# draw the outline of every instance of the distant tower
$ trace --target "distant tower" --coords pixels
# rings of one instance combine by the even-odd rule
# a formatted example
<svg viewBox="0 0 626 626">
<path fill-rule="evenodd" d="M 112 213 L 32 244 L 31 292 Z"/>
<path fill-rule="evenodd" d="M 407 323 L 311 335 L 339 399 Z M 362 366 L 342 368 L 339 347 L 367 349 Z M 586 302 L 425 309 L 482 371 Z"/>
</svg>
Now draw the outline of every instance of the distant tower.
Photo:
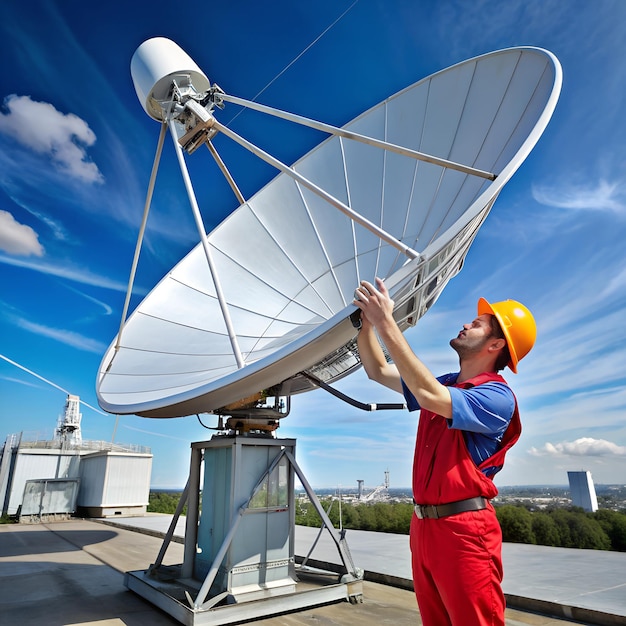
<svg viewBox="0 0 626 626">
<path fill-rule="evenodd" d="M 364 480 L 360 479 L 357 479 L 358 489 L 357 496 L 358 500 L 361 500 L 363 492 L 363 488 Z"/>
<path fill-rule="evenodd" d="M 580 507 L 589 512 L 594 512 L 598 510 L 598 504 L 594 485 L 590 471 L 568 471 L 568 475 L 572 504 L 575 506 Z"/>
<path fill-rule="evenodd" d="M 385 475 L 384 484 L 385 488 L 388 489 L 389 487 L 390 482 L 389 479 L 389 470 L 386 470 L 384 474 Z"/>
<path fill-rule="evenodd" d="M 80 446 L 82 442 L 80 426 L 82 415 L 80 412 L 80 401 L 79 396 L 73 395 L 68 395 L 66 401 L 64 415 L 59 417 L 55 434 L 55 440 L 61 442 L 63 446 L 73 447 Z"/>
</svg>

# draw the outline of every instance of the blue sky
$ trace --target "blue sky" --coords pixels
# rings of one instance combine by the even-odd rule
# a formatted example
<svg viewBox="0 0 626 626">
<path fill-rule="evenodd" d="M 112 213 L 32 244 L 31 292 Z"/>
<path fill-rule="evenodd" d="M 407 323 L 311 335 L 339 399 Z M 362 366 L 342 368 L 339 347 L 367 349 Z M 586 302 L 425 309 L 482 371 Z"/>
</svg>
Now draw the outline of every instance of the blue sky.
<svg viewBox="0 0 626 626">
<path fill-rule="evenodd" d="M 416 352 L 436 374 L 454 370 L 457 361 L 447 342 L 474 316 L 477 298 L 522 300 L 534 313 L 538 324 L 538 344 L 514 374 L 506 374 L 519 399 L 524 431 L 496 482 L 501 485 L 567 483 L 567 470 L 590 469 L 596 483 L 626 482 L 626 272 L 624 239 L 626 234 L 626 2 L 541 0 L 462 2 L 399 0 L 234 1 L 174 10 L 169 2 L 6 1 L 0 4 L 0 350 L 0 436 L 19 432 L 51 437 L 67 391 L 82 397 L 82 438 L 142 444 L 153 448 L 153 486 L 182 487 L 188 470 L 190 443 L 211 437 L 195 417 L 162 421 L 122 415 L 119 420 L 98 410 L 94 382 L 102 355 L 117 332 L 159 129 L 138 104 L 130 76 L 130 58 L 144 39 L 162 35 L 177 42 L 228 93 L 339 125 L 402 88 L 442 68 L 485 52 L 517 45 L 543 46 L 556 54 L 564 68 L 563 91 L 552 120 L 533 152 L 505 187 L 467 256 L 465 267 L 407 338 Z M 409 486 L 416 415 L 399 412 L 363 413 L 318 390 L 295 397 L 278 435 L 296 438 L 298 460 L 313 485 L 355 488 L 357 479 L 372 487 L 381 483 L 388 469 L 392 487 Z M 167 142 L 138 271 L 133 307 L 198 240 L 171 146 Z M 321 139 L 298 128 L 287 134 L 270 123 L 258 125 L 229 104 L 219 118 L 284 161 L 293 162 Z M 207 229 L 212 229 L 237 206 L 231 192 L 219 177 L 205 172 L 193 180 Z M 276 174 L 251 157 L 238 159 L 234 173 L 245 197 L 249 197 Z M 337 385 L 344 392 L 368 403 L 399 400 L 357 372 Z"/>
</svg>

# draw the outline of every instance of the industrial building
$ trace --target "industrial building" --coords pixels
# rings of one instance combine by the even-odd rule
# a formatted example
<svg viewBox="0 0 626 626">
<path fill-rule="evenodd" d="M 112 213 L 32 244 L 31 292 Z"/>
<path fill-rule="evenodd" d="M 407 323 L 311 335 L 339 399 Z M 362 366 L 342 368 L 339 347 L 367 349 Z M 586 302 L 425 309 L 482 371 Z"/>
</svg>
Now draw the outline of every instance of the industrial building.
<svg viewBox="0 0 626 626">
<path fill-rule="evenodd" d="M 101 517 L 139 515 L 145 513 L 149 498 L 152 455 L 148 447 L 100 441 L 83 441 L 80 430 L 79 396 L 68 395 L 64 413 L 59 420 L 53 439 L 47 440 L 21 433 L 8 435 L 0 452 L 0 503 L 2 515 L 17 516 L 22 521 L 63 518 L 77 512 L 87 517 Z"/>
<path fill-rule="evenodd" d="M 583 509 L 588 512 L 594 512 L 598 510 L 598 503 L 595 488 L 590 471 L 568 471 L 568 475 L 572 504 Z"/>
</svg>

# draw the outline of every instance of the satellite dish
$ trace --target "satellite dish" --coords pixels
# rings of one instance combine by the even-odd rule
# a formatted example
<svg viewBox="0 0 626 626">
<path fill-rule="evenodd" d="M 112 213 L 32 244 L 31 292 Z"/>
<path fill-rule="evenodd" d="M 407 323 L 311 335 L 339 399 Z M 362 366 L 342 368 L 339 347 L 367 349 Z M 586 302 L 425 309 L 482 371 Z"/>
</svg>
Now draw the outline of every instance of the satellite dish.
<svg viewBox="0 0 626 626">
<path fill-rule="evenodd" d="M 232 96 L 211 83 L 197 66 L 175 43 L 158 37 L 142 43 L 133 57 L 131 69 L 137 93 L 146 113 L 162 123 L 161 145 L 166 126 L 171 132 L 202 241 L 163 278 L 128 318 L 103 358 L 97 381 L 98 402 L 107 412 L 154 417 L 176 417 L 248 406 L 269 394 L 287 396 L 316 388 L 315 380 L 335 382 L 361 366 L 355 347 L 356 330 L 351 320 L 353 292 L 360 280 L 382 276 L 396 304 L 395 317 L 403 331 L 413 325 L 432 306 L 450 279 L 459 272 L 471 244 L 501 190 L 537 142 L 553 113 L 560 91 L 562 76 L 559 61 L 549 51 L 528 47 L 506 49 L 471 59 L 429 76 L 381 102 L 340 129 Z M 327 131 L 331 136 L 289 168 L 221 124 L 213 114 L 229 102 Z M 207 236 L 204 231 L 183 156 L 205 145 L 211 150 L 242 204 Z M 281 173 L 246 202 L 210 140 L 219 131 L 280 169 Z M 158 167 L 159 146 L 151 186 Z"/>
</svg>

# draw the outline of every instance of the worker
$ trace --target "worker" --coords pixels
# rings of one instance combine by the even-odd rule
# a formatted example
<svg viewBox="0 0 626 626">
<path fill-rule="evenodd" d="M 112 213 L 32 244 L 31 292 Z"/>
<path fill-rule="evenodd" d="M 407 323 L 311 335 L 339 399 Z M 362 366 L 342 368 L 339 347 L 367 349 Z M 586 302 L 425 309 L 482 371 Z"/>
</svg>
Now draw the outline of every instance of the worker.
<svg viewBox="0 0 626 626">
<path fill-rule="evenodd" d="M 491 304 L 483 298 L 479 299 L 477 318 L 466 324 L 449 343 L 459 356 L 459 372 L 435 378 L 413 352 L 393 317 L 394 304 L 382 280 L 377 277 L 375 285 L 363 280 L 355 291 L 354 303 L 361 311 L 361 326 L 357 341 L 360 359 L 369 378 L 405 395 L 408 410 L 420 410 L 413 468 L 413 493 L 415 512 L 411 519 L 410 540 L 414 586 L 423 626 L 505 626 L 505 601 L 501 586 L 503 572 L 501 559 L 502 533 L 490 500 L 498 494 L 492 477 L 503 467 L 505 453 L 519 438 L 521 427 L 516 398 L 499 371 L 507 365 L 516 374 L 518 362 L 530 351 L 535 342 L 536 326 L 532 315 L 524 305 L 512 300 Z M 379 339 L 385 346 L 392 362 L 385 358 Z"/>
</svg>

